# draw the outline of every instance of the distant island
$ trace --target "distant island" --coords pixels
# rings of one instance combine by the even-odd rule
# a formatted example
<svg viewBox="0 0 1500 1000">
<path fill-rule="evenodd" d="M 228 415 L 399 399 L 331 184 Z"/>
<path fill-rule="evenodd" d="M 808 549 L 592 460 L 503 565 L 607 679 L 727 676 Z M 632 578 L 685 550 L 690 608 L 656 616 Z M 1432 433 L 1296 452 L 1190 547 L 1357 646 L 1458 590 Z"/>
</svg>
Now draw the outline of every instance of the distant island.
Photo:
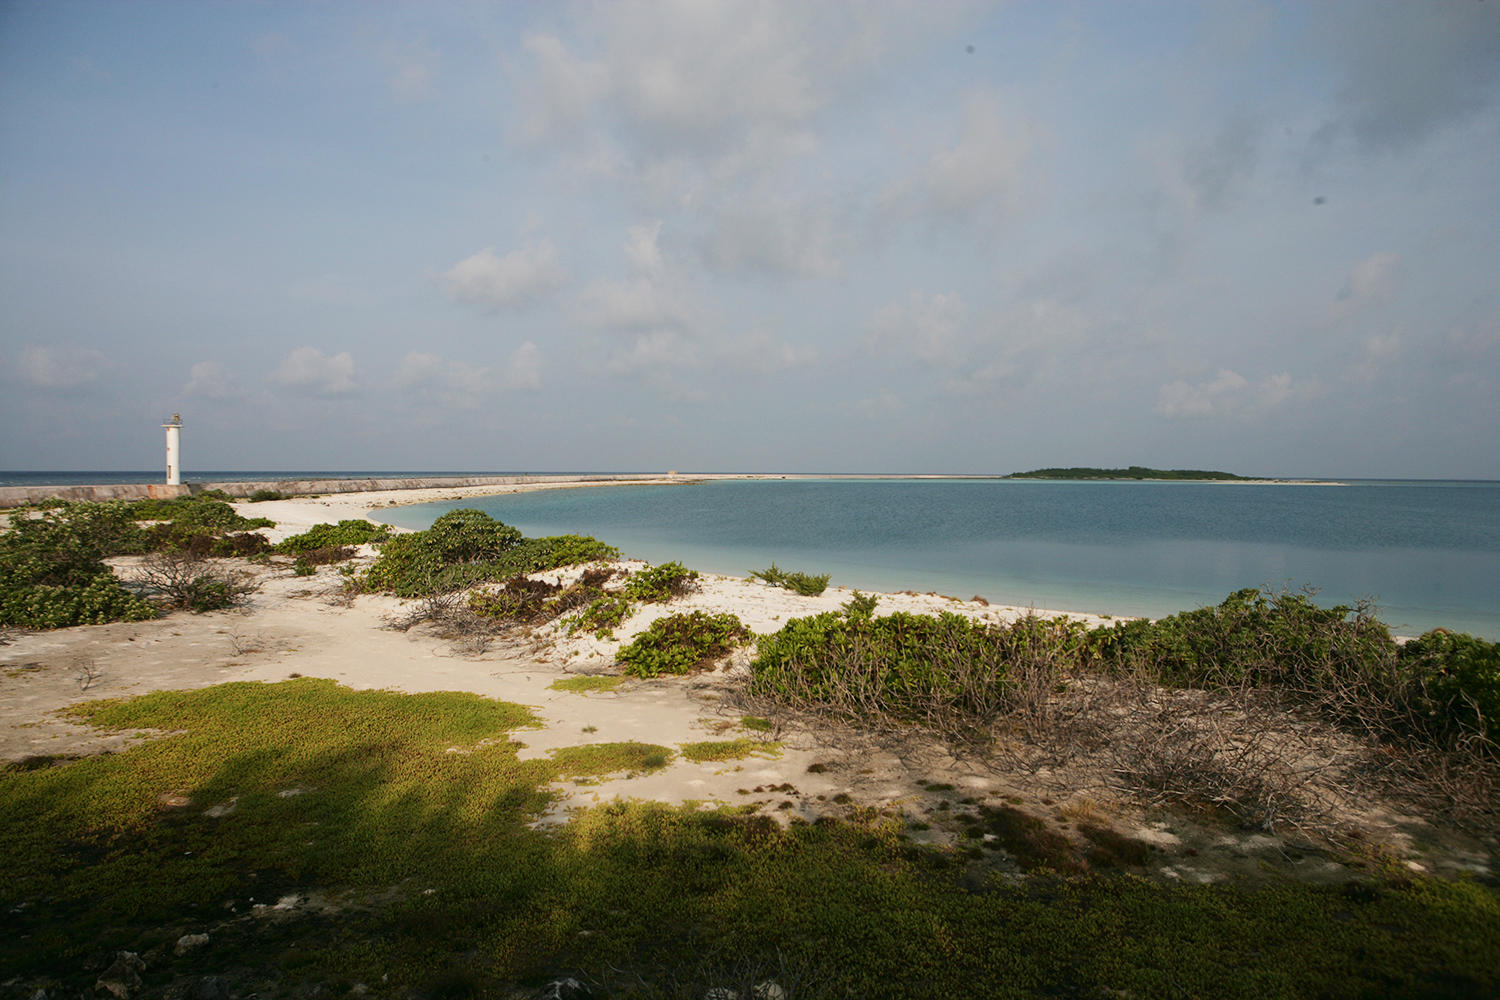
<svg viewBox="0 0 1500 1000">
<path fill-rule="evenodd" d="M 1060 468 L 1047 468 L 1011 474 L 1003 478 L 1014 479 L 1120 480 L 1203 480 L 1226 481 L 1247 480 L 1247 477 L 1220 471 L 1192 470 L 1162 470 L 1136 466 L 1123 469 L 1111 469 L 1082 467 Z"/>
</svg>

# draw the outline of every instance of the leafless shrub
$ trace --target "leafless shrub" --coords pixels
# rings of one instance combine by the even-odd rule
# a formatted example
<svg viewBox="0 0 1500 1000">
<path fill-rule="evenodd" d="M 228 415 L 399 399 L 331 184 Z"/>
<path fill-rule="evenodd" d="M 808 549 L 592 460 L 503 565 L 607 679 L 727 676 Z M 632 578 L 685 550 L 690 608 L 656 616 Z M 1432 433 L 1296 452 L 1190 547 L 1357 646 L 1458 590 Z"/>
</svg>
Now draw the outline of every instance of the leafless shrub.
<svg viewBox="0 0 1500 1000">
<path fill-rule="evenodd" d="M 87 691 L 102 673 L 95 660 L 91 658 L 87 658 L 78 662 L 75 666 L 75 679 L 81 691 Z"/>
<path fill-rule="evenodd" d="M 240 603 L 259 587 L 249 574 L 224 568 L 212 560 L 188 550 L 166 550 L 148 553 L 143 559 L 138 570 L 138 581 L 162 597 L 169 606 L 201 612 L 226 608 Z"/>
</svg>

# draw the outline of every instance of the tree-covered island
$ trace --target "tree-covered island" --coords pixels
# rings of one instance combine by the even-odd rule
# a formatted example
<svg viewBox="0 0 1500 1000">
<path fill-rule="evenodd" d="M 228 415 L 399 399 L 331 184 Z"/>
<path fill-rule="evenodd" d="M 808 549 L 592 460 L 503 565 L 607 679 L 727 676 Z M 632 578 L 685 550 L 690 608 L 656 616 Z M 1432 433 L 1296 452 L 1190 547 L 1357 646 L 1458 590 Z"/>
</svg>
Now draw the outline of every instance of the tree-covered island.
<svg viewBox="0 0 1500 1000">
<path fill-rule="evenodd" d="M 1220 471 L 1194 470 L 1162 470 L 1136 466 L 1121 469 L 1114 469 L 1083 467 L 1057 468 L 1046 468 L 1010 474 L 1004 478 L 1019 479 L 1117 480 L 1201 480 L 1224 481 L 1245 480 L 1251 478 Z"/>
</svg>

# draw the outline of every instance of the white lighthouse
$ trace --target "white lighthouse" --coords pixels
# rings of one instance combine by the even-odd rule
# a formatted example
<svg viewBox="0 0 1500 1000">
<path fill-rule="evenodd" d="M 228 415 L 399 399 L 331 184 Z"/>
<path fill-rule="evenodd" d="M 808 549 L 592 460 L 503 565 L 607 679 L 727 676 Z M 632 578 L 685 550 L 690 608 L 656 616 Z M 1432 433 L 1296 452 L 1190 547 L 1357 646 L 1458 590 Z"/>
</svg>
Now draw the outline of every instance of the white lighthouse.
<svg viewBox="0 0 1500 1000">
<path fill-rule="evenodd" d="M 181 419 L 179 414 L 174 413 L 171 418 L 163 423 L 166 433 L 166 484 L 171 485 L 181 485 L 180 449 L 180 437 Z"/>
</svg>

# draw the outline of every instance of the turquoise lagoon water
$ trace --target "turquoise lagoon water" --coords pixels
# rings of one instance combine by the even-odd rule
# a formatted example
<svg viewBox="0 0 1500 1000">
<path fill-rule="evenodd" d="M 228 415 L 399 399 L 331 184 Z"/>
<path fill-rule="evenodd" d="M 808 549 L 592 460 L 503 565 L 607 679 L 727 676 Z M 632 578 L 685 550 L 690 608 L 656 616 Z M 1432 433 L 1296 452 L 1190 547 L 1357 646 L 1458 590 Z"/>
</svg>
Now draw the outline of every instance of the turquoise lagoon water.
<svg viewBox="0 0 1500 1000">
<path fill-rule="evenodd" d="M 380 515 L 395 524 L 421 529 L 449 508 L 475 506 L 531 536 L 572 532 L 593 535 L 651 563 L 676 559 L 701 570 L 739 576 L 776 562 L 781 568 L 831 574 L 834 585 L 886 591 L 913 590 L 1046 609 L 1157 616 L 1216 602 L 1240 587 L 1314 587 L 1322 605 L 1373 598 L 1383 619 L 1400 635 L 1442 626 L 1500 640 L 1500 482 L 1357 482 L 1345 486 L 971 480 L 760 480 L 555 490 L 395 508 Z"/>
</svg>

